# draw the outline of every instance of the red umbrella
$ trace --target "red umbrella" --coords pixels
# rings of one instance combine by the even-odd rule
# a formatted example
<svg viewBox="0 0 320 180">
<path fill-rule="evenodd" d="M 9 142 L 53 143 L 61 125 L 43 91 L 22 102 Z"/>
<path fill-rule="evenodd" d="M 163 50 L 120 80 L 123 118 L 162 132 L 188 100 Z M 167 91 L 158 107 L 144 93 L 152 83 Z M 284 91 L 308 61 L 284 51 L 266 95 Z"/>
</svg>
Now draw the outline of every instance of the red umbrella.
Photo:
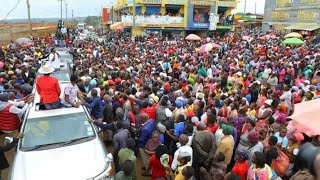
<svg viewBox="0 0 320 180">
<path fill-rule="evenodd" d="M 4 65 L 4 64 L 1 60 L 0 62 L 0 67 L 1 69 Z"/>
</svg>

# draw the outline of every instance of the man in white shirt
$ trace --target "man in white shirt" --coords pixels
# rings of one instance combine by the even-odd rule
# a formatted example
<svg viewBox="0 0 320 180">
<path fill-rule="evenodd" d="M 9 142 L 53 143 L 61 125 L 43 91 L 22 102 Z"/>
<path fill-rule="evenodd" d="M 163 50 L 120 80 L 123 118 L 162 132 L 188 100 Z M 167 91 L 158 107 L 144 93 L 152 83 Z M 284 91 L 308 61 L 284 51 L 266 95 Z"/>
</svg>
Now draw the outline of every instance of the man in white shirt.
<svg viewBox="0 0 320 180">
<path fill-rule="evenodd" d="M 60 62 L 59 55 L 53 47 L 51 50 L 50 56 L 49 54 L 49 59 L 50 63 L 49 65 L 50 67 L 56 69 L 54 70 L 59 70 L 60 68 Z"/>
<path fill-rule="evenodd" d="M 191 164 L 192 166 L 192 161 L 193 149 L 189 146 L 187 146 L 187 144 L 189 140 L 188 136 L 184 134 L 181 134 L 179 137 L 179 144 L 177 143 L 178 145 L 178 149 L 175 151 L 174 156 L 171 167 L 174 170 L 176 170 L 178 166 L 178 156 L 180 151 L 187 152 L 191 155 L 190 165 Z"/>
<path fill-rule="evenodd" d="M 80 95 L 78 87 L 76 83 L 78 79 L 79 78 L 75 75 L 71 75 L 70 79 L 70 83 L 65 87 L 62 102 L 60 102 L 66 106 L 70 107 L 74 107 L 79 108 L 79 107 L 81 103 L 79 102 L 77 102 L 77 98 L 82 99 L 81 95 Z"/>
</svg>

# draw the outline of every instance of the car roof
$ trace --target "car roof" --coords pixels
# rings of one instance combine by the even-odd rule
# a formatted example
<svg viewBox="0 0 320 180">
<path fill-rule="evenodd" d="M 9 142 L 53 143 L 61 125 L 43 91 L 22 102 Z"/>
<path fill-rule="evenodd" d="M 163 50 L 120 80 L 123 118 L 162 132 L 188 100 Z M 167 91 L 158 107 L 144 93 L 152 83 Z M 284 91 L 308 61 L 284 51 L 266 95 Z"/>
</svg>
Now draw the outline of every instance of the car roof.
<svg viewBox="0 0 320 180">
<path fill-rule="evenodd" d="M 27 119 L 38 118 L 51 116 L 55 116 L 67 114 L 71 114 L 85 112 L 84 108 L 83 107 L 77 108 L 72 107 L 68 108 L 62 108 L 50 110 L 38 110 L 37 112 L 37 106 L 36 104 L 40 102 L 40 96 L 36 90 L 35 88 L 34 91 L 35 95 L 34 102 L 30 104 L 29 109 L 27 115 Z M 61 91 L 60 99 L 64 98 L 63 97 L 65 87 L 70 83 L 63 82 L 59 82 L 59 84 Z"/>
</svg>

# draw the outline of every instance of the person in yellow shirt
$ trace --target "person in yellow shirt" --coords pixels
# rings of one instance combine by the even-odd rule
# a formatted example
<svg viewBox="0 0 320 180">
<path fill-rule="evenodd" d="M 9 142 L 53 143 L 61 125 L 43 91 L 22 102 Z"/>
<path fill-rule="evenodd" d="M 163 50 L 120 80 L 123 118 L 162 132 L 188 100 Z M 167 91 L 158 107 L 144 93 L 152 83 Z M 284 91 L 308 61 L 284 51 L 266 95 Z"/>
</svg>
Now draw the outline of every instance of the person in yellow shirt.
<svg viewBox="0 0 320 180">
<path fill-rule="evenodd" d="M 256 103 L 254 102 L 253 101 L 250 105 L 250 106 L 247 111 L 247 115 L 250 116 L 254 116 L 255 118 L 257 114 L 256 109 Z"/>
<path fill-rule="evenodd" d="M 179 152 L 178 159 L 179 165 L 173 176 L 173 173 L 170 167 L 166 168 L 169 170 L 168 176 L 169 174 L 170 180 L 187 180 L 191 178 L 194 174 L 194 170 L 191 165 L 190 160 L 191 160 L 191 156 L 189 152 L 188 151 L 180 150 Z"/>
<path fill-rule="evenodd" d="M 40 60 L 43 56 L 42 53 L 40 49 L 41 48 L 37 48 L 35 54 L 34 52 L 34 56 L 39 58 Z"/>
<path fill-rule="evenodd" d="M 222 124 L 221 128 L 222 128 L 224 136 L 221 140 L 217 147 L 217 152 L 221 152 L 224 153 L 225 157 L 225 164 L 228 165 L 230 164 L 234 148 L 234 139 L 232 135 L 234 129 L 231 125 L 223 124 Z"/>
</svg>

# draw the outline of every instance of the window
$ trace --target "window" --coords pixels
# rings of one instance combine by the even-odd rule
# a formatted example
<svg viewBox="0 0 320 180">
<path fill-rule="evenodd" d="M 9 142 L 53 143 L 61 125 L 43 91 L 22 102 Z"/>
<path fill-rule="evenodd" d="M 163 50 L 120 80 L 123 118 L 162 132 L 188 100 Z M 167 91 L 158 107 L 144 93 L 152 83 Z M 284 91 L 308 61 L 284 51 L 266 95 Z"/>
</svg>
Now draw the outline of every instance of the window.
<svg viewBox="0 0 320 180">
<path fill-rule="evenodd" d="M 194 22 L 203 23 L 208 23 L 209 21 L 210 7 L 194 7 L 193 16 L 193 18 Z"/>
<path fill-rule="evenodd" d="M 30 119 L 27 120 L 25 127 L 23 131 L 25 137 L 22 139 L 21 150 L 30 150 L 47 145 L 54 144 L 64 143 L 79 139 L 88 138 L 94 138 L 95 136 L 94 130 L 92 126 L 88 121 L 88 118 L 85 112 L 73 114 L 67 114 L 63 115 L 46 117 Z"/>
</svg>

